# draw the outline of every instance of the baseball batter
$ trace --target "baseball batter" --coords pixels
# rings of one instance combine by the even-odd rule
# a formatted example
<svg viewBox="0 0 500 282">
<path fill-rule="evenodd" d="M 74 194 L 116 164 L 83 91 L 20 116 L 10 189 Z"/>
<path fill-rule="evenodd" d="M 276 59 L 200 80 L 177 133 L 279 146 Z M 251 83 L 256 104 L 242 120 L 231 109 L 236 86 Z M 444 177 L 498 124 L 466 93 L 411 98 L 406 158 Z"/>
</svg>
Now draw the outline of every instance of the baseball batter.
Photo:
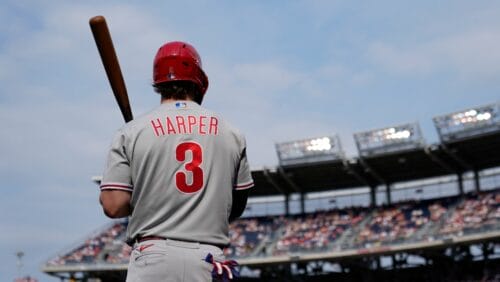
<svg viewBox="0 0 500 282">
<path fill-rule="evenodd" d="M 128 123 L 117 132 L 112 142 L 101 184 L 100 200 L 106 215 L 113 218 L 129 216 L 127 240 L 133 247 L 126 281 L 206 281 L 231 279 L 236 275 L 234 261 L 225 261 L 221 249 L 229 244 L 228 231 L 229 221 L 238 217 L 244 212 L 249 190 L 253 184 L 247 159 L 245 138 L 219 115 L 200 106 L 208 86 L 208 79 L 203 70 L 198 52 L 190 45 L 183 42 L 169 42 L 159 49 L 154 61 L 153 78 L 155 91 L 161 94 L 161 105 L 147 114 Z"/>
</svg>

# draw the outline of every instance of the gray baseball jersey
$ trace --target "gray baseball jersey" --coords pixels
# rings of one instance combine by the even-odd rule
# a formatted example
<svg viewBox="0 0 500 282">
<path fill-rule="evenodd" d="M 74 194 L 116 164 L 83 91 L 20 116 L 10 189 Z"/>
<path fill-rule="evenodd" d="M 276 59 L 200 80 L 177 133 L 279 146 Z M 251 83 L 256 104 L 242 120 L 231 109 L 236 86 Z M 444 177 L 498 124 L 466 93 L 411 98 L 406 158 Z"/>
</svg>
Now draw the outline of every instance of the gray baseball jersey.
<svg viewBox="0 0 500 282">
<path fill-rule="evenodd" d="M 228 244 L 228 220 L 232 203 L 232 189 L 248 189 L 254 185 L 246 155 L 246 139 L 218 115 L 191 101 L 179 101 L 162 104 L 151 112 L 127 124 L 117 132 L 112 143 L 100 188 L 104 190 L 122 190 L 131 192 L 131 204 L 132 210 L 127 231 L 127 239 L 131 240 L 139 236 L 161 236 L 172 239 L 200 242 L 212 244 Z"/>
</svg>

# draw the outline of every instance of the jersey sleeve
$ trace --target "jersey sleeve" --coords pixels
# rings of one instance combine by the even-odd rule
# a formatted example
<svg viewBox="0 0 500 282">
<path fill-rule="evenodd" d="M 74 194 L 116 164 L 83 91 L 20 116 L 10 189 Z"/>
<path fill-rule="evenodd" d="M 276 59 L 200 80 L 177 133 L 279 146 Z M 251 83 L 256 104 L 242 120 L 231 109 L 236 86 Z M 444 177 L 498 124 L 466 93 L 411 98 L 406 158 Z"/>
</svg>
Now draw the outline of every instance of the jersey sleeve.
<svg viewBox="0 0 500 282">
<path fill-rule="evenodd" d="M 127 156 L 125 147 L 126 137 L 124 133 L 120 130 L 115 135 L 112 142 L 110 150 L 109 149 L 107 160 L 100 187 L 100 191 L 109 190 L 119 190 L 131 192 L 133 191 L 133 187 L 131 177 L 131 169 L 129 160 Z"/>
<path fill-rule="evenodd" d="M 237 173 L 237 179 L 235 184 L 233 188 L 236 190 L 243 190 L 248 189 L 254 186 L 254 182 L 251 175 L 251 172 L 247 157 L 246 150 L 246 143 L 244 139 L 243 138 L 243 143 L 244 147 L 243 148 Z"/>
</svg>

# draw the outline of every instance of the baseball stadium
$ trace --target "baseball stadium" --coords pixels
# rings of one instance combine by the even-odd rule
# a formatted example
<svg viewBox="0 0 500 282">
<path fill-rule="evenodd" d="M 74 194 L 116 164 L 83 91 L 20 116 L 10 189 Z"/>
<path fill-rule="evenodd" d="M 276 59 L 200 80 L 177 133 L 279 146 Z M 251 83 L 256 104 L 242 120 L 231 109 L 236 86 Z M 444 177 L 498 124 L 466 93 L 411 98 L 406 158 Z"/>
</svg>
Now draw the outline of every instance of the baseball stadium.
<svg viewBox="0 0 500 282">
<path fill-rule="evenodd" d="M 227 258 L 236 260 L 240 266 L 240 281 L 500 281 L 500 149 L 500 102 L 487 105 L 475 106 L 431 118 L 439 136 L 439 142 L 428 145 L 417 122 L 385 127 L 353 134 L 358 155 L 346 158 L 339 136 L 334 135 L 277 143 L 275 147 L 279 162 L 277 166 L 251 170 L 255 185 L 251 192 L 249 202 L 243 216 L 230 224 L 231 245 L 224 250 Z M 127 218 L 112 221 L 89 233 L 86 238 L 63 250 L 46 261 L 42 267 L 42 271 L 63 281 L 125 281 L 131 247 L 124 242 Z M 95 177 L 92 181 L 99 183 L 101 178 Z"/>
</svg>

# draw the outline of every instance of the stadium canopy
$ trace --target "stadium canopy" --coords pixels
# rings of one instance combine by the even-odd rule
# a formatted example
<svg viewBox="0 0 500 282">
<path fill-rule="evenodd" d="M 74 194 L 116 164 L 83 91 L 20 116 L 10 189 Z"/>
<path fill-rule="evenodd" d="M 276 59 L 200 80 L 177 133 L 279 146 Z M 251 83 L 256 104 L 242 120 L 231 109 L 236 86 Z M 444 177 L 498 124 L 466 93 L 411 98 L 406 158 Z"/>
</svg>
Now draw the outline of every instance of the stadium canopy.
<svg viewBox="0 0 500 282">
<path fill-rule="evenodd" d="M 500 112 L 498 103 L 445 115 L 433 118 L 441 141 L 436 144 L 426 144 L 416 123 L 405 124 L 354 134 L 359 154 L 353 158 L 346 158 L 336 137 L 326 137 L 287 142 L 276 145 L 278 156 L 280 163 L 277 167 L 254 170 L 252 174 L 256 184 L 250 196 L 266 196 L 284 194 L 317 192 L 322 191 L 363 187 L 389 186 L 394 183 L 450 175 L 461 175 L 466 172 L 472 172 L 477 176 L 478 171 L 500 166 Z"/>
</svg>

